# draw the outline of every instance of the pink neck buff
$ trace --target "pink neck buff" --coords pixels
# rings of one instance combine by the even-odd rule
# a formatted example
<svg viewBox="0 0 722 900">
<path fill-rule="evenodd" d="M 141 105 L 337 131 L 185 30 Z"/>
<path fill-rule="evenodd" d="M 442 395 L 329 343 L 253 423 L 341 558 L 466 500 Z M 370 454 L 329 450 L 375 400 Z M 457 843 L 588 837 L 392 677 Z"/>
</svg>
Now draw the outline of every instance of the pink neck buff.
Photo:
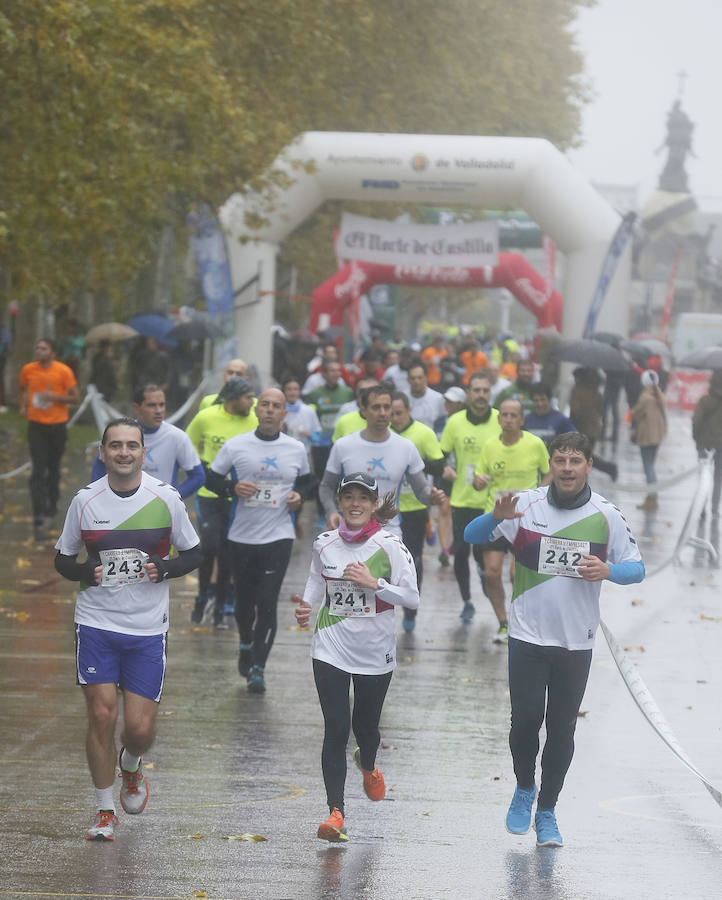
<svg viewBox="0 0 722 900">
<path fill-rule="evenodd" d="M 381 526 L 377 520 L 372 517 L 361 529 L 355 530 L 350 530 L 342 518 L 338 528 L 339 536 L 346 542 L 351 543 L 360 543 L 365 541 L 371 536 L 380 530 Z"/>
</svg>

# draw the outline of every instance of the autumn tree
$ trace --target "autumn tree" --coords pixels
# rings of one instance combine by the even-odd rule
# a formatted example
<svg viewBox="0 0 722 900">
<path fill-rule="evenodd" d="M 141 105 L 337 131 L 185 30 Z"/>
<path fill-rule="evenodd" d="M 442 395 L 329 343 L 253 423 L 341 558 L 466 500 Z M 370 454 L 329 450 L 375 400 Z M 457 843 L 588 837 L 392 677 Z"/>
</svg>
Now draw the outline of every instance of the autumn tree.
<svg viewBox="0 0 722 900">
<path fill-rule="evenodd" d="M 0 124 L 3 164 L 0 171 L 0 289 L 22 298 L 43 295 L 54 303 L 79 288 L 121 292 L 154 262 L 163 229 L 174 228 L 182 252 L 185 216 L 195 202 L 219 206 L 232 191 L 261 187 L 271 161 L 295 135 L 305 130 L 392 131 L 543 136 L 565 149 L 576 140 L 585 93 L 581 62 L 569 30 L 577 8 L 587 0 L 453 0 L 404 4 L 378 0 L 72 0 L 5 0 L 0 11 L 0 74 L 4 87 Z M 338 220 L 339 205 L 329 204 L 284 244 L 284 257 L 298 266 L 303 286 L 310 288 L 334 267 L 329 234 Z"/>
</svg>

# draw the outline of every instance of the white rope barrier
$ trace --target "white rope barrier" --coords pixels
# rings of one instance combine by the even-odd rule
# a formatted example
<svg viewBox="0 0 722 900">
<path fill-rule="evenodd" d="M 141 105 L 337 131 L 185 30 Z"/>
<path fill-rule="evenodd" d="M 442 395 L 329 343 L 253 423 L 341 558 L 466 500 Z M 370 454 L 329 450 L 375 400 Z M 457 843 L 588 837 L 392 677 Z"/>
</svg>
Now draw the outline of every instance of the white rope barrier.
<svg viewBox="0 0 722 900">
<path fill-rule="evenodd" d="M 722 793 L 710 783 L 694 764 L 681 746 L 635 666 L 628 658 L 612 633 L 601 619 L 600 624 L 613 658 L 628 690 L 645 718 L 670 751 L 700 780 L 718 805 L 722 806 Z"/>
<path fill-rule="evenodd" d="M 213 376 L 213 372 L 207 371 L 203 376 L 200 383 L 196 388 L 189 396 L 183 405 L 170 416 L 166 418 L 167 423 L 174 424 L 179 420 L 183 418 L 193 405 L 201 396 L 205 391 Z"/>
<path fill-rule="evenodd" d="M 108 422 L 123 415 L 105 400 L 94 384 L 89 384 L 82 402 L 67 423 L 69 428 L 76 424 L 87 408 L 90 406 L 99 435 L 102 434 Z M 213 377 L 213 373 L 206 372 L 198 385 L 179 409 L 165 420 L 171 424 L 183 418 L 202 394 L 204 393 Z M 30 469 L 32 463 L 28 461 L 8 472 L 0 474 L 0 481 L 8 480 Z"/>
<path fill-rule="evenodd" d="M 658 575 L 671 564 L 679 565 L 681 553 L 688 544 L 693 544 L 707 550 L 714 559 L 718 558 L 718 554 L 715 548 L 708 542 L 692 536 L 692 531 L 697 525 L 706 508 L 708 500 L 711 495 L 713 475 L 713 458 L 700 459 L 697 467 L 698 479 L 696 488 L 692 496 L 692 500 L 673 551 L 666 561 L 651 572 L 647 573 L 648 578 Z"/>
<path fill-rule="evenodd" d="M 0 475 L 0 481 L 8 480 L 16 476 L 29 469 L 31 465 L 31 461 L 28 461 L 15 469 Z M 78 408 L 68 422 L 68 427 L 70 427 L 76 423 L 87 407 L 90 401 L 90 398 L 87 393 L 86 396 Z"/>
</svg>

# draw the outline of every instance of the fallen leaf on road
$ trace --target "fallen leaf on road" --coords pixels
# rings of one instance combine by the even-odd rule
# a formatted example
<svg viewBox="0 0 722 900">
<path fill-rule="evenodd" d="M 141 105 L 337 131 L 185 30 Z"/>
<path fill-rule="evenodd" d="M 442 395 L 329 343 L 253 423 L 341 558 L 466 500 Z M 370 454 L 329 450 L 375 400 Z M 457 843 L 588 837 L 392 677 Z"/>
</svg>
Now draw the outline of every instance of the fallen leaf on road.
<svg viewBox="0 0 722 900">
<path fill-rule="evenodd" d="M 638 651 L 644 654 L 645 648 L 641 645 L 630 645 L 625 647 L 624 648 L 625 652 Z"/>
<path fill-rule="evenodd" d="M 195 833 L 191 835 L 190 834 L 190 838 L 195 840 L 199 840 L 204 838 L 204 835 L 201 833 Z M 205 896 L 205 894 L 202 895 Z"/>
<path fill-rule="evenodd" d="M 247 833 L 236 834 L 224 836 L 223 840 L 250 842 L 264 842 L 268 839 L 262 835 Z"/>
<path fill-rule="evenodd" d="M 26 568 L 31 567 L 32 564 L 30 560 L 25 558 L 19 557 L 16 560 L 16 568 Z"/>
<path fill-rule="evenodd" d="M 718 622 L 722 621 L 722 617 L 714 616 L 708 616 L 704 614 L 700 614 L 700 618 L 701 620 Z"/>
<path fill-rule="evenodd" d="M 192 890 L 192 895 L 198 898 L 207 898 L 207 892 L 203 890 Z"/>
<path fill-rule="evenodd" d="M 631 601 L 631 605 L 634 606 L 639 606 L 643 605 L 644 601 L 639 599 L 636 599 Z"/>
<path fill-rule="evenodd" d="M 396 749 L 394 745 L 381 743 L 381 748 L 387 750 L 394 750 Z"/>
<path fill-rule="evenodd" d="M 585 711 L 580 710 L 577 714 L 577 717 L 580 718 L 586 717 L 588 711 L 584 710 Z"/>
</svg>

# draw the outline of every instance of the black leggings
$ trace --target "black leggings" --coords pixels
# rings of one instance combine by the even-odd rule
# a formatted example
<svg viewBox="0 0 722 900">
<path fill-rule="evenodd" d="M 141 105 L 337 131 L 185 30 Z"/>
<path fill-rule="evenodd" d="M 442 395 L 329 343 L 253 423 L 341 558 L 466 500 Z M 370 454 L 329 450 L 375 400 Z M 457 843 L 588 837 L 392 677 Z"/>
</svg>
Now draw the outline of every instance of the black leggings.
<svg viewBox="0 0 722 900">
<path fill-rule="evenodd" d="M 539 748 L 539 731 L 546 714 L 546 738 L 541 761 L 541 785 L 538 800 L 538 808 L 554 809 L 574 752 L 574 735 L 578 713 L 585 690 L 592 657 L 592 650 L 570 650 L 554 646 L 542 646 L 510 638 L 508 659 L 511 708 L 511 726 L 509 740 L 517 782 L 520 787 L 528 789 L 534 784 L 536 760 Z"/>
<path fill-rule="evenodd" d="M 229 556 L 229 546 L 226 536 L 228 530 L 230 510 L 230 502 L 224 498 L 195 497 L 201 545 L 202 561 L 198 569 L 199 594 L 203 599 L 207 599 L 213 570 L 214 560 L 218 559 L 216 587 L 216 610 L 222 610 L 230 591 L 231 574 Z"/>
<path fill-rule="evenodd" d="M 417 585 L 420 593 L 423 579 L 423 551 L 429 517 L 428 508 L 408 511 L 400 513 L 402 538 L 413 559 L 417 576 Z M 404 607 L 404 619 L 415 619 L 418 611 L 417 609 L 408 609 Z"/>
<path fill-rule="evenodd" d="M 482 545 L 469 545 L 464 539 L 464 529 L 473 519 L 484 514 L 484 510 L 458 507 L 451 507 L 454 548 L 454 572 L 460 591 L 462 599 L 466 604 L 471 598 L 470 585 L 469 554 L 470 548 L 481 573 L 483 571 L 483 550 Z"/>
<path fill-rule="evenodd" d="M 56 514 L 60 491 L 60 467 L 65 448 L 67 434 L 66 423 L 46 424 L 28 421 L 28 440 L 32 466 L 30 480 L 30 490 L 33 513 L 36 524 L 45 516 L 52 516 Z"/>
<path fill-rule="evenodd" d="M 380 741 L 379 722 L 384 701 L 393 672 L 380 675 L 353 675 L 315 658 L 312 661 L 315 681 L 324 719 L 324 736 L 321 761 L 329 811 L 336 807 L 344 814 L 344 789 L 347 769 L 346 748 L 351 726 L 360 750 L 360 764 L 367 771 L 374 771 L 376 755 Z M 349 690 L 353 678 L 354 692 L 353 716 L 351 719 Z"/>
<path fill-rule="evenodd" d="M 252 664 L 264 667 L 271 649 L 277 628 L 277 600 L 291 555 L 293 539 L 284 539 L 260 545 L 245 544 L 229 541 L 230 553 L 235 589 L 235 615 L 241 643 L 252 644 Z"/>
</svg>

